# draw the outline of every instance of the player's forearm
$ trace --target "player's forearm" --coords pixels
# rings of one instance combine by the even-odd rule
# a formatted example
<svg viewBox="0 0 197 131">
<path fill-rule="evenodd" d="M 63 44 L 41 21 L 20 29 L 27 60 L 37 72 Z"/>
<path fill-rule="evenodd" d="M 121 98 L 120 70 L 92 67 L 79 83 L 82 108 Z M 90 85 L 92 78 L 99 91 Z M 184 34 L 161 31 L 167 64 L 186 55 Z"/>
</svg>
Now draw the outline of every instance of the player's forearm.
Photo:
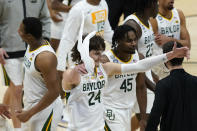
<svg viewBox="0 0 197 131">
<path fill-rule="evenodd" d="M 144 84 L 143 85 L 137 86 L 136 89 L 136 93 L 137 99 L 139 106 L 141 119 L 145 119 L 144 120 L 146 119 L 146 115 L 147 101 L 147 91 Z"/>
<path fill-rule="evenodd" d="M 68 54 L 72 49 L 74 45 L 74 41 L 70 41 L 65 39 L 66 38 L 62 38 L 59 45 L 57 52 L 58 52 L 57 55 L 58 62 L 57 69 L 57 70 L 62 72 L 66 70 L 66 58 Z"/>
<path fill-rule="evenodd" d="M 52 104 L 55 99 L 59 96 L 59 89 L 57 88 L 51 88 L 53 89 L 49 89 L 43 97 L 39 102 L 39 103 L 34 106 L 34 107 L 29 110 L 29 112 L 31 113 L 31 117 L 32 116 L 37 113 L 41 111 L 47 107 L 51 104 Z"/>
<path fill-rule="evenodd" d="M 155 90 L 155 85 L 146 75 L 145 77 L 145 81 L 147 88 L 154 92 Z"/>
<path fill-rule="evenodd" d="M 151 57 L 141 60 L 136 63 L 132 64 L 121 64 L 121 72 L 124 73 L 131 73 L 131 72 L 133 73 L 144 72 L 150 69 L 154 66 L 160 63 L 165 62 L 169 59 L 175 58 L 174 57 L 173 53 L 169 54 L 169 53 L 166 54 L 164 54 L 156 56 Z"/>
<path fill-rule="evenodd" d="M 62 83 L 63 75 L 63 71 L 58 71 L 58 79 L 60 87 L 59 85 L 60 90 L 59 88 L 60 92 L 59 93 L 61 97 L 61 99 L 65 98 L 65 93 L 62 87 Z"/>
<path fill-rule="evenodd" d="M 81 23 L 81 16 L 77 11 L 73 10 L 74 11 L 71 11 L 68 18 L 67 19 L 67 23 L 66 21 L 65 25 L 62 35 L 63 33 L 57 52 L 58 63 L 57 70 L 60 71 L 65 71 L 66 65 L 66 58 L 68 53 L 71 52 L 72 48 L 74 47 L 75 43 L 76 42 L 78 38 L 77 38 L 79 30 Z M 77 13 L 79 14 L 76 14 Z"/>
</svg>

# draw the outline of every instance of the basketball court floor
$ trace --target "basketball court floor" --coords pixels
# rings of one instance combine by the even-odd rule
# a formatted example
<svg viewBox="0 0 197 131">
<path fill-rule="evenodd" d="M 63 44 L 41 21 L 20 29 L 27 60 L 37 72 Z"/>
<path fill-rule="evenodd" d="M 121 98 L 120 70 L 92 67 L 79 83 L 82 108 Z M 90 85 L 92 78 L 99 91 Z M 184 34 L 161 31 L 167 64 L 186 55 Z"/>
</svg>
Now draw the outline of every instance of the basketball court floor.
<svg viewBox="0 0 197 131">
<path fill-rule="evenodd" d="M 191 59 L 189 60 L 185 60 L 184 62 L 184 66 L 185 70 L 192 74 L 197 76 L 197 53 L 194 52 L 197 52 L 197 9 L 196 4 L 197 6 L 197 1 L 195 0 L 175 0 L 175 7 L 182 10 L 184 12 L 186 19 L 187 27 L 189 31 L 191 39 Z M 3 81 L 2 76 L 3 78 L 2 70 L 0 70 L 0 102 L 2 102 L 3 96 L 5 91 L 7 87 L 3 86 Z M 59 125 L 58 130 L 59 131 L 65 131 L 64 127 L 60 127 Z"/>
</svg>

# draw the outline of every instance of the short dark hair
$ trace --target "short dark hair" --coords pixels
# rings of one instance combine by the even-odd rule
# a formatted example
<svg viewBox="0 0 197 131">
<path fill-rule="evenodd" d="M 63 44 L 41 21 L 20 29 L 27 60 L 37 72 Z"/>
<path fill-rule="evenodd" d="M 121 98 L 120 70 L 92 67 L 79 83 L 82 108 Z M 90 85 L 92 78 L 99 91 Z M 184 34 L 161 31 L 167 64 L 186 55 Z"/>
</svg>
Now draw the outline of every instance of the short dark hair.
<svg viewBox="0 0 197 131">
<path fill-rule="evenodd" d="M 115 29 L 112 39 L 112 48 L 116 46 L 116 42 L 121 41 L 119 40 L 124 40 L 125 38 L 125 34 L 127 34 L 127 39 L 128 37 L 128 33 L 129 31 L 133 31 L 135 34 L 137 38 L 136 31 L 133 27 L 132 27 L 128 25 L 124 25 L 126 24 L 119 26 Z"/>
<path fill-rule="evenodd" d="M 173 50 L 173 47 L 175 42 L 173 41 L 172 41 L 165 43 L 163 46 L 163 53 L 166 53 Z M 175 58 L 169 61 L 172 66 L 177 66 L 182 65 L 184 58 Z M 176 42 L 177 46 L 177 48 L 180 48 L 184 46 L 178 42 Z"/>
<path fill-rule="evenodd" d="M 136 3 L 136 8 L 135 12 L 144 12 L 144 9 L 149 8 L 151 7 L 153 3 L 159 1 L 157 0 L 137 0 Z"/>
<path fill-rule="evenodd" d="M 89 47 L 89 51 L 94 50 L 105 50 L 105 44 L 104 40 L 101 36 L 97 35 L 93 36 L 90 40 Z M 76 64 L 80 64 L 82 61 L 81 62 L 81 57 L 79 52 L 77 48 L 78 43 L 77 41 L 74 47 L 73 47 L 71 51 L 72 51 L 71 56 L 72 57 L 72 61 L 78 63 Z M 83 41 L 84 40 L 87 35 L 84 35 L 83 37 Z"/>
<path fill-rule="evenodd" d="M 23 19 L 24 29 L 26 34 L 30 34 L 36 38 L 36 39 L 40 39 L 42 36 L 42 25 L 41 21 L 37 18 L 33 17 L 28 17 Z"/>
</svg>

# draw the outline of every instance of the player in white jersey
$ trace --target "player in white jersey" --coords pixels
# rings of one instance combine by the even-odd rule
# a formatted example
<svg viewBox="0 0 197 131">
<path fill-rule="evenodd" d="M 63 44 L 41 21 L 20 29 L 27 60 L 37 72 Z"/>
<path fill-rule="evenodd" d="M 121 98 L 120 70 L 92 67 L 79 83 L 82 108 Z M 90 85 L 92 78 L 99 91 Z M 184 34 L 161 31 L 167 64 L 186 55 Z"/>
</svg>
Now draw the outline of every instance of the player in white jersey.
<svg viewBox="0 0 197 131">
<path fill-rule="evenodd" d="M 158 10 L 157 0 L 149 0 L 151 1 L 143 0 L 139 0 L 137 4 L 137 9 L 136 13 L 132 14 L 125 19 L 124 24 L 130 25 L 131 26 L 136 29 L 139 39 L 137 44 L 138 48 L 138 52 L 142 54 L 145 58 L 150 57 L 153 55 L 153 46 L 155 45 L 154 34 L 152 27 L 149 20 L 151 16 L 152 17 L 156 17 Z M 151 110 L 153 104 L 154 98 L 154 93 L 148 89 L 147 92 L 147 114 L 149 114 Z M 149 78 L 150 81 L 154 82 L 153 79 L 151 70 L 150 70 L 146 72 L 146 82 Z M 150 88 L 150 84 L 146 86 Z M 136 112 L 137 113 L 138 113 L 137 109 Z M 139 121 L 139 116 L 138 119 Z M 153 85 L 152 83 L 151 85 Z"/>
<path fill-rule="evenodd" d="M 99 34 L 104 35 L 104 39 L 109 42 L 111 42 L 111 40 L 113 33 L 108 20 L 108 7 L 105 1 L 106 0 L 83 0 L 79 2 L 73 7 L 72 7 L 69 13 L 64 29 L 63 33 L 58 50 L 58 65 L 57 69 L 60 71 L 65 71 L 66 55 L 71 50 L 78 38 L 79 30 L 81 24 L 84 18 L 84 23 L 83 34 L 85 34 L 89 33 L 93 31 L 97 31 Z"/>
<path fill-rule="evenodd" d="M 93 61 L 94 66 L 93 68 L 93 72 L 88 72 L 88 74 L 80 74 L 76 68 L 71 68 L 66 71 L 63 76 L 63 82 L 62 84 L 64 89 L 70 91 L 70 96 L 68 99 L 68 106 L 70 113 L 70 120 L 69 126 L 70 130 L 81 131 L 93 131 L 91 130 L 97 131 L 104 130 L 104 117 L 103 110 L 104 112 L 103 105 L 103 90 L 106 85 L 107 81 L 107 76 L 116 75 L 114 74 L 134 73 L 143 72 L 149 69 L 154 65 L 172 58 L 178 56 L 185 56 L 188 50 L 189 49 L 185 47 L 179 50 L 176 49 L 172 52 L 158 56 L 142 60 L 135 63 L 129 64 L 124 64 L 112 63 L 108 62 L 102 65 L 100 62 L 102 52 L 105 50 L 105 46 L 104 39 L 101 38 L 101 36 L 96 36 L 94 31 L 86 37 L 83 44 L 79 42 L 79 44 L 86 45 L 88 41 L 88 45 L 82 50 L 77 46 L 81 46 L 76 44 L 72 50 L 73 61 L 79 64 L 85 63 L 87 69 L 90 69 L 89 66 L 92 63 L 87 63 L 87 59 L 91 59 L 89 62 Z M 84 59 L 84 55 L 86 59 Z"/>
<path fill-rule="evenodd" d="M 26 17 L 22 22 L 18 31 L 21 37 L 28 45 L 25 55 L 24 59 L 25 75 L 23 84 L 24 86 L 24 111 L 17 111 L 17 118 L 22 122 L 28 122 L 22 125 L 22 127 L 25 130 L 30 131 L 28 130 L 34 131 L 47 130 L 55 131 L 58 123 L 61 118 L 62 109 L 63 109 L 62 103 L 59 97 L 59 84 L 57 72 L 56 68 L 57 62 L 56 56 L 54 51 L 48 42 L 43 39 L 41 34 L 42 30 L 42 25 L 39 19 L 31 17 Z"/>
<path fill-rule="evenodd" d="M 155 45 L 154 50 L 154 55 L 162 54 L 162 48 L 161 48 L 163 44 L 168 42 L 171 41 L 176 41 L 180 43 L 184 46 L 186 46 L 191 49 L 190 38 L 186 25 L 185 17 L 182 11 L 179 9 L 174 8 L 174 0 L 159 0 L 159 13 L 158 13 L 156 18 L 155 19 L 151 19 L 151 24 L 152 24 L 155 35 L 155 38 L 157 45 Z M 153 70 L 159 77 L 161 79 L 169 75 L 169 71 L 163 64 L 153 68 Z"/>
<path fill-rule="evenodd" d="M 145 119 L 146 111 L 147 98 L 146 96 L 145 77 L 144 73 L 132 74 L 134 73 L 128 73 L 130 74 L 125 74 L 109 76 L 108 80 L 108 84 L 107 88 L 104 88 L 104 94 L 103 98 L 105 110 L 105 115 L 104 117 L 107 124 L 111 131 L 131 131 L 131 122 L 132 110 L 134 106 L 137 102 L 139 103 L 140 111 L 142 120 L 140 121 L 141 125 L 141 129 L 145 129 L 146 117 Z M 112 41 L 112 48 L 111 50 L 104 53 L 103 60 L 106 62 L 110 62 L 122 64 L 128 64 L 135 63 L 140 60 L 139 59 L 138 53 L 136 50 L 137 40 L 136 33 L 135 29 L 130 26 L 126 25 L 122 25 L 122 26 L 117 27 L 114 33 Z"/>
</svg>

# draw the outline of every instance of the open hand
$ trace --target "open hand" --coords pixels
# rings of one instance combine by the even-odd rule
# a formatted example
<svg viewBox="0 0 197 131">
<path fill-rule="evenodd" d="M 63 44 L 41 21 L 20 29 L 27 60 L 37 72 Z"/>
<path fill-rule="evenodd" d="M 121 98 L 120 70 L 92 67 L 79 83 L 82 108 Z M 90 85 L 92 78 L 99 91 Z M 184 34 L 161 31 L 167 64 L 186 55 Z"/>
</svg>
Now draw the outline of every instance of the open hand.
<svg viewBox="0 0 197 131">
<path fill-rule="evenodd" d="M 16 117 L 22 122 L 27 122 L 31 117 L 32 116 L 30 112 L 28 111 L 16 111 Z"/>
<path fill-rule="evenodd" d="M 175 58 L 180 58 L 187 57 L 185 58 L 190 59 L 190 51 L 188 47 L 186 47 L 176 48 L 177 45 L 175 41 L 173 48 L 173 50 L 172 51 Z"/>
</svg>

